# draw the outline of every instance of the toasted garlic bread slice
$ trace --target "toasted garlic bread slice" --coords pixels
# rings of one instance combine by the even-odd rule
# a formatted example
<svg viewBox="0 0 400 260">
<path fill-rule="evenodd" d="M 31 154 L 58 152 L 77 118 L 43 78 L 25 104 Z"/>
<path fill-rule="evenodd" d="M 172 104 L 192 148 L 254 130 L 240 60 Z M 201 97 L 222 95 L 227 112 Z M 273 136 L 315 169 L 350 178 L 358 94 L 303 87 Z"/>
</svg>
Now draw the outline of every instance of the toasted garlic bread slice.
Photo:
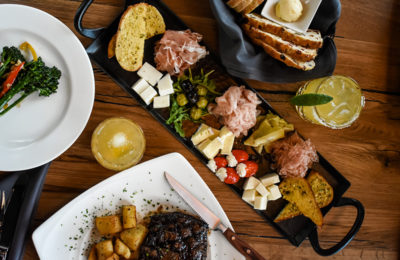
<svg viewBox="0 0 400 260">
<path fill-rule="evenodd" d="M 146 39 L 165 32 L 165 24 L 161 15 L 155 7 L 145 3 L 139 3 L 128 7 L 122 16 L 120 21 L 116 39 L 115 50 L 115 55 L 122 68 L 128 71 L 137 71 L 142 66 L 144 53 L 144 44 Z"/>
<path fill-rule="evenodd" d="M 123 69 L 130 71 L 135 71 L 139 69 L 142 65 L 143 58 L 144 52 L 144 41 L 147 34 L 146 29 L 146 23 L 145 19 L 147 12 L 147 4 L 140 3 L 129 7 L 124 13 L 121 18 L 118 29 L 117 33 L 115 53 L 117 60 Z"/>
<path fill-rule="evenodd" d="M 323 222 L 323 217 L 320 209 L 317 204 L 313 193 L 309 183 L 303 178 L 286 178 L 278 185 L 284 199 L 295 205 L 303 215 L 309 218 L 318 226 L 322 226 Z"/>
<path fill-rule="evenodd" d="M 146 20 L 146 27 L 147 35 L 146 39 L 150 38 L 156 35 L 164 33 L 166 29 L 164 21 L 162 16 L 159 12 L 154 6 L 148 5 L 147 9 Z"/>
<path fill-rule="evenodd" d="M 333 189 L 323 176 L 317 172 L 313 171 L 306 177 L 307 181 L 310 185 L 314 195 L 317 204 L 319 208 L 323 208 L 327 206 L 332 202 L 334 195 Z M 274 221 L 278 222 L 295 217 L 302 214 L 294 203 L 288 203 L 281 211 Z"/>
</svg>

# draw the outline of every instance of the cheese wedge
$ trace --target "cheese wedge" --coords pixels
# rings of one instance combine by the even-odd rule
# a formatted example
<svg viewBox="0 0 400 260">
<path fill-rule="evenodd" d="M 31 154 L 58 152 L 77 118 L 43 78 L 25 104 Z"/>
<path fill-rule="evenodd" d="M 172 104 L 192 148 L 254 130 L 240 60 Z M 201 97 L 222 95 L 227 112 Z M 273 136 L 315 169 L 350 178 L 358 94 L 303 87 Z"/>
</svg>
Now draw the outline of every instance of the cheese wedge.
<svg viewBox="0 0 400 260">
<path fill-rule="evenodd" d="M 263 196 L 267 197 L 270 193 L 262 183 L 261 183 L 257 185 L 256 190 L 257 192 Z"/>
<path fill-rule="evenodd" d="M 256 178 L 252 176 L 248 178 L 247 178 L 243 186 L 243 189 L 246 190 L 255 189 L 261 182 Z"/>
<path fill-rule="evenodd" d="M 196 132 L 191 138 L 192 143 L 195 145 L 197 145 L 202 142 L 206 139 L 214 135 L 218 132 L 217 130 L 205 124 L 201 124 L 197 131 Z"/>
<path fill-rule="evenodd" d="M 271 174 L 267 174 L 261 177 L 260 180 L 263 185 L 267 187 L 274 184 L 279 183 L 280 181 L 278 174 L 274 173 L 269 173 Z"/>
<path fill-rule="evenodd" d="M 254 209 L 261 210 L 266 210 L 267 208 L 267 204 L 268 200 L 267 197 L 263 196 L 256 196 L 254 202 Z"/>
<path fill-rule="evenodd" d="M 248 203 L 252 205 L 253 205 L 255 198 L 257 193 L 256 190 L 252 189 L 250 190 L 246 190 L 243 192 L 242 199 Z"/>
<path fill-rule="evenodd" d="M 268 199 L 269 200 L 276 200 L 282 197 L 281 193 L 280 192 L 279 187 L 276 185 L 270 185 L 272 186 L 268 186 L 267 189 L 270 193 L 270 195 L 269 193 L 267 197 Z"/>
</svg>

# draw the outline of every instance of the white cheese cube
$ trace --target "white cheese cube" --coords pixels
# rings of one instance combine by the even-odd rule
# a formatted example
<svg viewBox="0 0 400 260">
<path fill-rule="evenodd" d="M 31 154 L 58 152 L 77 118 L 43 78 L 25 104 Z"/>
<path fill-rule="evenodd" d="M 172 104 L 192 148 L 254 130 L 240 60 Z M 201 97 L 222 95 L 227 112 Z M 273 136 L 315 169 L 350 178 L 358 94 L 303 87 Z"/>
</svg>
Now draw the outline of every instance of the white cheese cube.
<svg viewBox="0 0 400 260">
<path fill-rule="evenodd" d="M 225 180 L 227 176 L 227 172 L 226 168 L 223 167 L 221 168 L 216 171 L 216 176 L 222 181 L 220 182 L 224 182 L 224 180 Z"/>
<path fill-rule="evenodd" d="M 142 66 L 137 73 L 140 77 L 147 81 L 150 85 L 154 86 L 161 78 L 164 75 L 160 72 L 150 64 L 146 62 Z"/>
<path fill-rule="evenodd" d="M 156 90 L 153 87 L 149 86 L 149 87 L 144 90 L 144 91 L 139 94 L 140 96 L 147 105 L 149 105 L 153 99 L 157 94 Z"/>
<path fill-rule="evenodd" d="M 232 150 L 235 138 L 236 137 L 232 134 L 233 135 L 228 136 L 224 139 L 224 143 L 221 151 L 221 154 L 226 155 L 230 154 Z"/>
<path fill-rule="evenodd" d="M 260 178 L 261 183 L 263 183 L 263 185 L 267 187 L 274 184 L 279 183 L 280 181 L 278 174 L 274 173 L 269 173 L 271 174 L 266 174 L 266 175 Z"/>
<path fill-rule="evenodd" d="M 201 124 L 197 131 L 196 132 L 191 138 L 192 143 L 195 145 L 199 144 L 200 143 L 209 137 L 215 134 L 215 133 L 214 129 L 209 126 L 205 124 Z"/>
<path fill-rule="evenodd" d="M 170 106 L 170 96 L 168 95 L 164 96 L 158 96 L 154 98 L 153 105 L 154 108 L 165 108 Z"/>
<path fill-rule="evenodd" d="M 141 77 L 132 87 L 132 88 L 137 94 L 141 94 L 143 91 L 149 87 L 151 86 L 143 79 Z"/>
<path fill-rule="evenodd" d="M 267 197 L 269 201 L 270 200 L 275 200 L 281 198 L 282 196 L 280 192 L 279 187 L 276 185 L 270 185 L 272 186 L 268 186 L 267 188 L 270 193 Z"/>
<path fill-rule="evenodd" d="M 228 154 L 226 158 L 228 162 L 228 166 L 231 167 L 236 167 L 238 163 L 235 157 L 231 152 L 230 154 Z"/>
<path fill-rule="evenodd" d="M 246 190 L 255 189 L 261 182 L 256 178 L 252 176 L 248 178 L 245 182 L 243 186 L 243 189 Z"/>
<path fill-rule="evenodd" d="M 257 185 L 256 190 L 259 193 L 263 196 L 268 197 L 266 196 L 270 193 L 262 183 L 261 183 Z"/>
<path fill-rule="evenodd" d="M 171 79 L 170 74 L 167 73 L 158 83 L 157 86 L 159 93 L 160 96 L 166 96 L 164 95 L 174 94 L 173 83 Z"/>
<path fill-rule="evenodd" d="M 243 192 L 242 199 L 248 203 L 252 205 L 253 205 L 256 195 L 256 190 L 252 189 L 250 190 L 246 190 Z"/>
<path fill-rule="evenodd" d="M 208 159 L 212 159 L 217 155 L 220 150 L 222 146 L 222 142 L 221 138 L 217 137 L 214 139 L 203 149 L 201 151 Z"/>
<path fill-rule="evenodd" d="M 234 137 L 233 133 L 227 128 L 229 127 L 224 126 L 220 131 L 219 137 L 223 138 L 224 142 L 221 153 L 222 154 L 229 155 L 227 154 L 231 153 L 232 147 L 233 147 Z"/>
<path fill-rule="evenodd" d="M 254 202 L 254 209 L 262 210 L 266 210 L 267 208 L 267 203 L 268 201 L 267 197 L 263 196 L 256 196 Z"/>
<path fill-rule="evenodd" d="M 207 146 L 211 141 L 210 139 L 206 139 L 198 145 L 195 147 L 200 151 L 201 151 L 207 147 Z"/>
</svg>

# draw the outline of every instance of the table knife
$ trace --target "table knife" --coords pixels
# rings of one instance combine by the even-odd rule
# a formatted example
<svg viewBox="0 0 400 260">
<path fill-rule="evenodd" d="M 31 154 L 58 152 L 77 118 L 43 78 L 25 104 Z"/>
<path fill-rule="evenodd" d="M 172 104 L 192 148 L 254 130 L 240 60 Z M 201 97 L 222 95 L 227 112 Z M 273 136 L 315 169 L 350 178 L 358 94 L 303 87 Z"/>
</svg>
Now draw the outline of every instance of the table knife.
<svg viewBox="0 0 400 260">
<path fill-rule="evenodd" d="M 248 258 L 252 259 L 261 260 L 265 260 L 265 258 L 263 257 L 244 241 L 239 238 L 234 231 L 224 225 L 218 217 L 211 211 L 201 202 L 196 198 L 187 190 L 175 179 L 169 174 L 165 172 L 165 177 L 167 181 L 170 185 L 195 212 L 208 224 L 211 229 L 216 230 L 220 230 L 230 243 L 241 253 Z"/>
</svg>

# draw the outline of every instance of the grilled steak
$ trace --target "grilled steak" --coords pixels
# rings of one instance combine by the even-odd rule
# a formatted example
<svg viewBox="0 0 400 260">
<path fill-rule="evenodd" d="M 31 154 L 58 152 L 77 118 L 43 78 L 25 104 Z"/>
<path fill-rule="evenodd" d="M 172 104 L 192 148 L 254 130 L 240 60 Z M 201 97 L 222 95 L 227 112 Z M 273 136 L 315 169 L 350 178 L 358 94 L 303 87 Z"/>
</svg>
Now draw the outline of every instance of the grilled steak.
<svg viewBox="0 0 400 260">
<path fill-rule="evenodd" d="M 205 222 L 194 217 L 180 212 L 175 212 L 171 213 L 164 213 L 152 216 L 148 227 L 149 231 L 145 240 L 141 248 L 139 259 L 163 259 L 184 260 L 188 259 L 205 260 L 207 256 L 207 240 L 208 226 Z"/>
</svg>

